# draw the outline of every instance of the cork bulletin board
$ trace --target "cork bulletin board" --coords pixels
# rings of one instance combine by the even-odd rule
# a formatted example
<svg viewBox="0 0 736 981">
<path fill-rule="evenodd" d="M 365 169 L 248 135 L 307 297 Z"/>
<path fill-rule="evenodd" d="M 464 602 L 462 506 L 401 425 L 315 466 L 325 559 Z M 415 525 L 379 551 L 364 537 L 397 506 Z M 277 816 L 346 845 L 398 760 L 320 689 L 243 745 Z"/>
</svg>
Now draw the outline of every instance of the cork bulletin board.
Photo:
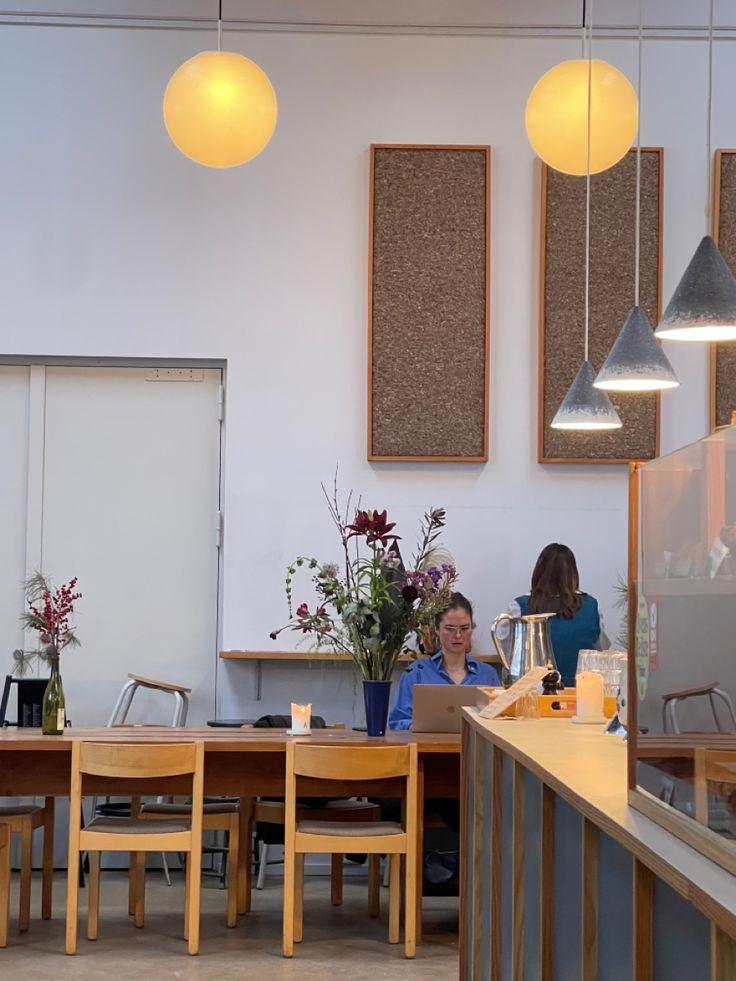
<svg viewBox="0 0 736 981">
<path fill-rule="evenodd" d="M 659 447 L 659 400 L 656 394 L 609 393 L 623 423 L 621 430 L 595 432 L 554 430 L 549 426 L 584 358 L 585 179 L 563 174 L 542 165 L 538 444 L 538 458 L 541 463 L 621 463 L 655 458 Z M 616 166 L 591 178 L 590 310 L 589 358 L 596 372 L 601 367 L 633 304 L 634 286 L 636 153 L 631 150 Z M 640 302 L 654 326 L 659 320 L 661 302 L 662 182 L 663 163 L 661 147 L 642 149 Z"/>
<path fill-rule="evenodd" d="M 433 461 L 482 462 L 488 459 L 490 185 L 490 146 L 372 145 L 371 152 L 369 282 L 368 409 L 368 459 L 375 461 Z"/>
<path fill-rule="evenodd" d="M 715 154 L 714 175 L 713 236 L 731 272 L 736 275 L 736 149 L 718 149 Z M 732 413 L 736 408 L 736 342 L 710 344 L 710 429 L 730 423 Z"/>
</svg>

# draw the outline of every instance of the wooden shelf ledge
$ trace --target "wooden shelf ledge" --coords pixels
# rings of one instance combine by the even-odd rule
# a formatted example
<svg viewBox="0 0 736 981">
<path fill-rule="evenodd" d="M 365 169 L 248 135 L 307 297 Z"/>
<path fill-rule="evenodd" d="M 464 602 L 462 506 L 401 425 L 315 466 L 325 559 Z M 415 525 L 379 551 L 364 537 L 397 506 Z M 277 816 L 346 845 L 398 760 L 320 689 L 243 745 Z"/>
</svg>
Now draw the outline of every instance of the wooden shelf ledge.
<svg viewBox="0 0 736 981">
<path fill-rule="evenodd" d="M 341 653 L 326 651 L 259 651 L 237 650 L 226 650 L 219 653 L 220 659 L 251 661 L 340 661 L 350 662 L 352 658 L 346 653 Z M 500 659 L 497 654 L 472 654 L 475 660 L 496 664 L 500 664 Z M 407 654 L 401 654 L 398 660 L 403 663 L 410 663 L 414 658 Z"/>
</svg>

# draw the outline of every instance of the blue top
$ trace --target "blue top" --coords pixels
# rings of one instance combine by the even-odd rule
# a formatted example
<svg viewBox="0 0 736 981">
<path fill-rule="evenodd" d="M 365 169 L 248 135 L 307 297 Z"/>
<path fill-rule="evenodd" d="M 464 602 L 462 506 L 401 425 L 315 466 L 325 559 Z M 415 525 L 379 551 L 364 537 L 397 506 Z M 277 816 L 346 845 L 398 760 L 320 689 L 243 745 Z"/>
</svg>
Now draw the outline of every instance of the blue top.
<svg viewBox="0 0 736 981">
<path fill-rule="evenodd" d="M 565 686 L 574 686 L 578 653 L 581 649 L 596 649 L 601 635 L 600 616 L 596 599 L 585 593 L 580 593 L 581 605 L 572 618 L 566 619 L 558 615 L 549 620 L 551 641 L 557 667 Z M 522 615 L 527 615 L 529 611 L 529 594 L 516 598 Z"/>
<path fill-rule="evenodd" d="M 408 730 L 412 724 L 413 704 L 413 687 L 417 684 L 455 684 L 443 666 L 443 655 L 441 651 L 416 662 L 400 677 L 396 698 L 389 717 L 389 729 L 394 730 Z M 479 662 L 470 657 L 466 657 L 466 674 L 461 685 L 481 685 L 496 686 L 500 685 L 499 677 L 494 667 L 484 662 Z"/>
</svg>

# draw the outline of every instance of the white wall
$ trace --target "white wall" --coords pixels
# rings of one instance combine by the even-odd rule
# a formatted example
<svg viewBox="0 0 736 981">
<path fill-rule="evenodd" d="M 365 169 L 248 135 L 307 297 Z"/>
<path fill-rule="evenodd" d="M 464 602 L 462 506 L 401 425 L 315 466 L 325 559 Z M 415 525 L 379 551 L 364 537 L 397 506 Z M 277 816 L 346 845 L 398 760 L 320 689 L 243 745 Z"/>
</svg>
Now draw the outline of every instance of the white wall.
<svg viewBox="0 0 736 981">
<path fill-rule="evenodd" d="M 181 61 L 213 43 L 210 33 L 5 26 L 0 34 L 3 148 L 1 157 L 3 306 L 0 351 L 4 354 L 222 358 L 228 359 L 223 647 L 268 649 L 268 633 L 284 620 L 283 570 L 295 553 L 337 557 L 336 540 L 319 490 L 339 462 L 341 488 L 360 492 L 366 505 L 386 507 L 409 543 L 427 505 L 447 507 L 446 541 L 462 571 L 462 589 L 477 603 L 478 649 L 488 650 L 488 622 L 513 596 L 525 590 L 538 549 L 552 539 L 568 543 L 578 555 L 583 587 L 598 596 L 614 633 L 613 582 L 626 566 L 626 467 L 542 466 L 536 463 L 536 344 L 538 297 L 538 172 L 522 126 L 525 98 L 538 75 L 558 60 L 579 55 L 579 42 L 554 39 L 326 34 L 233 34 L 225 43 L 258 61 L 271 77 L 279 97 L 279 123 L 270 147 L 252 163 L 228 173 L 199 168 L 175 151 L 161 123 L 161 97 L 168 78 Z M 369 464 L 366 460 L 366 344 L 369 143 L 490 143 L 493 148 L 491 461 L 486 465 Z M 664 294 L 667 299 L 705 228 L 705 44 L 654 40 L 645 47 L 643 143 L 665 146 Z M 707 426 L 706 351 L 698 347 L 667 347 L 683 386 L 662 398 L 662 451 L 703 436 Z M 263 710 L 281 710 L 296 690 L 332 718 L 350 719 L 355 698 L 349 669 L 264 667 Z M 734 146 L 733 48 L 717 45 L 713 146 Z M 254 665 L 220 665 L 221 714 L 261 713 L 253 701 Z M 597 42 L 595 50 L 634 77 L 636 44 L 615 40 Z"/>
</svg>

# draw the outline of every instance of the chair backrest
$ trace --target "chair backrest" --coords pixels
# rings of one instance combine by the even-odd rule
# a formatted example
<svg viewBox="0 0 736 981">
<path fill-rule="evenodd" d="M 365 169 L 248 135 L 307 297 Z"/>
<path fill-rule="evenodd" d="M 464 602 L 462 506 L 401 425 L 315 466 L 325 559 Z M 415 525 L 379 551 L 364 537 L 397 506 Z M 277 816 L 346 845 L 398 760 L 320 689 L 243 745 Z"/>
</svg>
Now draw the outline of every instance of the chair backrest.
<svg viewBox="0 0 736 981">
<path fill-rule="evenodd" d="M 270 714 L 259 717 L 253 724 L 253 728 L 281 728 L 288 729 L 291 725 L 291 715 L 277 714 Z M 326 728 L 326 723 L 324 718 L 318 715 L 312 715 L 310 722 L 311 728 Z"/>
<path fill-rule="evenodd" d="M 81 774 L 86 774 L 119 778 L 153 778 L 194 774 L 201 765 L 197 758 L 203 757 L 203 742 L 177 743 L 99 743 L 74 741 L 71 766 Z"/>
<path fill-rule="evenodd" d="M 184 743 L 139 743 L 135 744 L 117 743 L 97 743 L 74 740 L 72 745 L 70 800 L 70 827 L 76 820 L 74 815 L 81 815 L 83 774 L 124 779 L 164 778 L 191 775 L 191 785 L 193 828 L 195 832 L 200 827 L 204 795 L 204 745 L 203 741 Z"/>
<path fill-rule="evenodd" d="M 394 777 L 409 776 L 413 769 L 416 774 L 417 744 L 395 745 L 317 745 L 294 742 L 287 744 L 287 776 L 291 770 L 294 775 L 318 778 L 361 781 Z"/>
<path fill-rule="evenodd" d="M 16 725 L 20 727 L 39 727 L 41 723 L 43 696 L 48 682 L 48 678 L 39 679 L 35 678 L 16 678 L 7 674 L 0 699 L 0 725 Z M 17 717 L 15 723 L 8 720 L 7 716 L 10 694 L 13 686 L 17 693 Z"/>
<path fill-rule="evenodd" d="M 297 781 L 299 777 L 357 783 L 354 793 L 368 794 L 367 782 L 390 778 L 405 778 L 405 794 L 401 795 L 406 800 L 404 828 L 408 836 L 413 836 L 416 828 L 418 800 L 418 753 L 416 743 L 400 745 L 315 745 L 307 743 L 289 742 L 286 747 L 285 798 L 285 837 L 287 841 L 293 840 L 296 824 L 297 792 Z"/>
</svg>

